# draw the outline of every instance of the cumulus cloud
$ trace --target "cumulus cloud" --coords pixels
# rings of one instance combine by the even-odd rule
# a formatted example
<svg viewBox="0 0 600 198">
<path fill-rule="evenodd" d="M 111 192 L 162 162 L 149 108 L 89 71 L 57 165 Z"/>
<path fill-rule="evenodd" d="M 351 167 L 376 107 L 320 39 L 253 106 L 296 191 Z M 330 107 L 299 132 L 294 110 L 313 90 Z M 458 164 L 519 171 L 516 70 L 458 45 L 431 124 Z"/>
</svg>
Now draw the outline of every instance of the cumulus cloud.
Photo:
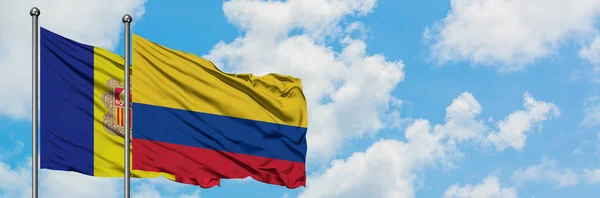
<svg viewBox="0 0 600 198">
<path fill-rule="evenodd" d="M 457 183 L 449 187 L 445 192 L 443 197 L 446 198 L 518 198 L 516 187 L 502 187 L 499 183 L 498 177 L 494 176 L 488 176 L 480 183 L 474 185 L 470 184 L 467 184 L 463 186 L 459 186 Z"/>
<path fill-rule="evenodd" d="M 489 127 L 479 118 L 482 108 L 473 95 L 465 91 L 455 98 L 446 109 L 446 123 L 433 125 L 428 120 L 417 119 L 407 127 L 405 134 L 406 141 L 390 140 L 381 140 L 375 143 L 363 152 L 358 152 L 345 159 L 334 160 L 326 171 L 309 176 L 307 189 L 299 196 L 300 198 L 323 197 L 414 197 L 414 186 L 418 179 L 417 172 L 431 166 L 440 165 L 447 167 L 453 167 L 453 161 L 462 156 L 459 149 L 459 143 L 468 141 L 477 142 L 484 141 Z M 493 190 L 496 181 L 492 178 L 486 180 L 477 187 L 451 187 L 446 196 L 455 197 L 462 197 L 491 195 L 495 192 L 501 195 L 516 195 L 516 190 L 499 188 L 486 195 L 488 187 Z M 328 186 L 336 186 L 336 188 L 328 188 Z"/>
<path fill-rule="evenodd" d="M 444 157 L 447 149 L 445 144 L 439 141 L 442 137 L 441 133 L 431 132 L 431 126 L 427 120 L 418 120 L 406 129 L 407 142 L 403 142 L 394 140 L 382 140 L 375 143 L 364 152 L 355 153 L 351 156 L 344 160 L 336 160 L 331 163 L 331 167 L 323 174 L 309 178 L 308 187 L 298 198 L 324 197 L 345 197 L 349 198 L 356 197 L 414 197 L 414 191 L 413 187 L 417 176 L 412 172 L 420 167 L 427 165 L 431 165 L 436 160 Z M 330 186 L 337 186 L 331 189 Z"/>
<path fill-rule="evenodd" d="M 309 35 L 320 40 L 327 36 L 331 36 L 343 30 L 337 23 L 343 18 L 349 15 L 358 15 L 362 16 L 371 12 L 375 8 L 377 0 L 347 0 L 331 1 L 309 0 L 273 1 L 260 1 L 232 0 L 225 3 L 223 7 L 225 14 L 229 21 L 251 34 L 265 38 L 272 37 L 284 37 L 293 29 L 302 29 Z"/>
<path fill-rule="evenodd" d="M 472 94 L 466 92 L 455 98 L 451 105 L 446 108 L 446 124 L 442 127 L 436 128 L 448 136 L 459 141 L 467 140 L 475 138 L 480 138 L 483 133 L 487 130 L 487 126 L 485 126 L 483 121 L 476 119 L 482 112 L 482 108 Z"/>
<path fill-rule="evenodd" d="M 128 12 L 134 17 L 134 23 L 143 15 L 145 0 L 100 0 L 96 1 L 58 0 L 49 1 L 29 0 L 12 1 L 2 0 L 0 8 L 1 15 L 0 20 L 0 29 L 9 31 L 0 31 L 0 97 L 0 115 L 5 115 L 20 119 L 29 119 L 31 106 L 31 18 L 28 12 L 34 5 L 41 10 L 40 25 L 77 41 L 110 49 L 114 49 L 117 45 L 122 27 L 121 17 Z"/>
<path fill-rule="evenodd" d="M 122 187 L 119 183 L 119 179 L 100 179 L 72 172 L 54 171 L 43 169 L 39 173 L 39 196 L 53 198 L 78 198 L 82 197 L 95 198 L 117 197 L 122 196 Z M 22 163 L 12 166 L 4 162 L 0 161 L 0 187 L 0 197 L 4 196 L 7 198 L 31 197 L 31 158 Z"/>
<path fill-rule="evenodd" d="M 393 123 L 385 119 L 394 117 L 386 115 L 390 110 L 390 106 L 395 100 L 390 93 L 404 78 L 403 64 L 401 60 L 389 60 L 383 55 L 366 53 L 367 44 L 360 38 L 351 37 L 352 33 L 364 30 L 360 23 L 352 23 L 345 25 L 339 22 L 345 17 L 366 15 L 372 11 L 376 5 L 376 0 L 357 0 L 326 1 L 310 0 L 274 1 L 253 1 L 231 0 L 222 5 L 224 12 L 229 21 L 241 29 L 245 33 L 230 43 L 220 42 L 204 57 L 212 61 L 225 70 L 238 73 L 252 73 L 256 75 L 263 75 L 269 73 L 281 73 L 301 78 L 307 100 L 309 111 L 309 128 L 307 140 L 310 145 L 308 152 L 309 161 L 323 162 L 331 158 L 347 139 L 373 134 Z M 333 41 L 340 44 L 341 49 L 337 51 L 326 45 L 324 41 Z"/>
<path fill-rule="evenodd" d="M 431 47 L 432 57 L 442 63 L 452 61 L 460 61 L 467 60 L 474 64 L 487 65 L 495 65 L 499 71 L 514 71 L 521 70 L 538 59 L 544 58 L 557 52 L 561 45 L 574 40 L 579 41 L 594 37 L 596 32 L 595 21 L 600 13 L 600 0 L 565 1 L 561 0 L 531 0 L 527 1 L 509 0 L 451 0 L 451 9 L 445 18 L 425 30 L 425 38 Z M 582 52 L 586 57 L 593 52 L 593 45 L 592 50 Z"/>
<path fill-rule="evenodd" d="M 455 147 L 454 140 L 467 140 L 478 135 L 472 135 L 481 132 L 480 123 L 474 119 L 481 113 L 481 106 L 470 93 L 465 92 L 454 99 L 451 105 L 447 107 L 446 123 L 432 126 L 428 120 L 417 119 L 406 128 L 405 135 L 406 141 L 388 140 L 381 140 L 375 143 L 364 152 L 358 152 L 344 160 L 335 160 L 331 163 L 331 167 L 322 174 L 310 176 L 307 189 L 298 198 L 325 197 L 414 197 L 414 184 L 418 177 L 414 172 L 420 170 L 426 166 L 432 166 L 441 162 L 446 165 L 450 165 L 457 152 Z M 333 185 L 337 188 L 326 188 Z M 461 132 L 453 131 L 458 128 Z"/>
<path fill-rule="evenodd" d="M 114 198 L 123 197 L 123 186 L 122 178 L 100 178 L 88 176 L 74 172 L 60 171 L 41 169 L 39 172 L 39 196 L 46 198 L 79 198 L 83 197 L 90 198 Z M 22 198 L 31 197 L 31 159 L 29 158 L 21 163 L 13 165 L 0 161 L 0 198 Z M 164 197 L 187 198 L 200 198 L 200 191 L 198 190 L 186 193 L 186 187 L 195 187 L 185 184 L 176 183 L 161 177 L 153 179 L 132 179 L 132 187 L 131 194 L 133 198 L 159 198 Z"/>
<path fill-rule="evenodd" d="M 17 198 L 21 197 L 23 198 L 27 197 L 31 197 L 30 191 L 31 187 L 30 181 L 31 171 L 31 159 L 25 162 L 16 166 L 12 166 L 4 162 L 0 161 L 0 193 L 0 198 Z"/>
<path fill-rule="evenodd" d="M 524 94 L 523 105 L 525 109 L 514 112 L 509 115 L 503 120 L 497 122 L 498 131 L 493 132 L 487 136 L 487 142 L 496 145 L 497 150 L 501 151 L 509 147 L 512 147 L 518 150 L 522 150 L 525 145 L 527 134 L 532 131 L 532 127 L 537 126 L 541 127 L 540 122 L 559 116 L 560 112 L 559 108 L 555 105 L 551 103 L 542 101 L 538 101 L 530 94 L 527 92 Z"/>
<path fill-rule="evenodd" d="M 579 183 L 579 175 L 572 170 L 567 168 L 562 168 L 558 162 L 547 158 L 543 158 L 540 164 L 530 166 L 524 169 L 520 168 L 513 173 L 513 179 L 519 183 L 532 182 L 547 182 L 553 184 L 557 187 L 564 187 L 576 185 Z"/>
</svg>

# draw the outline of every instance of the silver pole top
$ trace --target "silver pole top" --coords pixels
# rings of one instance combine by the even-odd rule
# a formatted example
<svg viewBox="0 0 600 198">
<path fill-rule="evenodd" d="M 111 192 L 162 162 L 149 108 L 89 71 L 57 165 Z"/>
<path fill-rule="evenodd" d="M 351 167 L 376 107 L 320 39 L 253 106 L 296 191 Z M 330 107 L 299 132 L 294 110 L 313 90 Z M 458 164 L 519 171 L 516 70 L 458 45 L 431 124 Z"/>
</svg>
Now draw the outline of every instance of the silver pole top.
<svg viewBox="0 0 600 198">
<path fill-rule="evenodd" d="M 131 23 L 132 19 L 132 18 L 129 14 L 125 14 L 122 19 L 123 23 Z"/>
<path fill-rule="evenodd" d="M 30 14 L 32 16 L 38 16 L 40 15 L 40 11 L 37 7 L 33 7 L 32 9 L 31 7 Z"/>
</svg>

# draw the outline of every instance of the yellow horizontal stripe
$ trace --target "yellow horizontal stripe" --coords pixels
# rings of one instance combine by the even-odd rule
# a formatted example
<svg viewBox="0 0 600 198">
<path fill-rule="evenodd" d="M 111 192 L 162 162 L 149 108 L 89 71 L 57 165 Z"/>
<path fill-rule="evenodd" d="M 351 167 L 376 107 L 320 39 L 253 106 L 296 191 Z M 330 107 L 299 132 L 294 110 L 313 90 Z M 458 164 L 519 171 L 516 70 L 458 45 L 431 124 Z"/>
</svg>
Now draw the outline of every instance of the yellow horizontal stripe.
<svg viewBox="0 0 600 198">
<path fill-rule="evenodd" d="M 111 128 L 118 128 L 118 122 L 116 118 L 122 116 L 114 105 L 114 98 L 111 92 L 114 86 L 123 86 L 124 73 L 123 66 L 124 61 L 122 57 L 107 50 L 96 47 L 94 50 L 94 176 L 101 177 L 124 177 L 124 137 L 115 134 L 119 131 L 112 131 Z M 152 178 L 162 176 L 173 181 L 175 180 L 175 176 L 164 173 L 133 170 L 131 172 L 133 178 Z M 111 82 L 117 82 L 115 85 Z M 131 163 L 134 160 L 132 156 Z"/>
<path fill-rule="evenodd" d="M 145 104 L 233 117 L 303 127 L 307 127 L 307 109 L 300 79 L 289 76 L 277 74 L 270 74 L 260 77 L 249 74 L 230 74 L 222 72 L 211 62 L 192 54 L 171 49 L 152 42 L 134 34 L 132 38 L 132 55 L 133 67 L 132 76 L 133 102 Z"/>
</svg>

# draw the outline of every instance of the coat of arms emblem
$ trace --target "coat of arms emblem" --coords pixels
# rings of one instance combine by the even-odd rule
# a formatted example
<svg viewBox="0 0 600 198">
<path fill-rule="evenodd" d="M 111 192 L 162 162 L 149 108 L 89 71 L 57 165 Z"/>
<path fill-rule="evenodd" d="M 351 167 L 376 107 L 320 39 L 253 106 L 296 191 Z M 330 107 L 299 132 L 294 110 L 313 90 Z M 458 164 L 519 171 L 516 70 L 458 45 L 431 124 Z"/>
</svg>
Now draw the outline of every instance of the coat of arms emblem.
<svg viewBox="0 0 600 198">
<path fill-rule="evenodd" d="M 125 109 L 124 87 L 121 83 L 121 81 L 115 78 L 112 78 L 107 81 L 110 91 L 104 92 L 101 97 L 105 107 L 108 111 L 103 117 L 104 120 L 103 123 L 104 128 L 108 133 L 122 137 L 124 137 L 124 127 L 125 121 L 124 117 L 125 113 Z M 129 123 L 131 129 L 131 103 L 129 106 L 130 110 Z M 130 103 L 131 101 L 131 90 L 130 92 Z"/>
</svg>

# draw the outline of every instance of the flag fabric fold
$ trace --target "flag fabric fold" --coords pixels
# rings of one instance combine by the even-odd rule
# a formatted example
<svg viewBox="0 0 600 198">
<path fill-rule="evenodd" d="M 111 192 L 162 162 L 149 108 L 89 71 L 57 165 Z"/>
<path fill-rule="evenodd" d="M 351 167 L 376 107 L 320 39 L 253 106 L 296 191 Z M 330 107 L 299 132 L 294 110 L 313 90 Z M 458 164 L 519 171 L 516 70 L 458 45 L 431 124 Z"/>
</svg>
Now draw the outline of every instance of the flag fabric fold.
<svg viewBox="0 0 600 198">
<path fill-rule="evenodd" d="M 41 27 L 40 32 L 40 168 L 54 170 L 71 171 L 95 177 L 124 177 L 124 171 L 124 110 L 125 106 L 123 97 L 124 91 L 124 61 L 122 57 L 105 49 L 77 42 Z M 189 179 L 158 171 L 131 170 L 131 178 L 153 178 L 161 176 L 174 181 L 188 181 Z M 197 179 L 195 184 L 201 183 L 206 186 L 219 185 L 219 179 Z"/>
<path fill-rule="evenodd" d="M 132 156 L 135 160 L 132 165 L 134 170 L 160 171 L 185 177 L 192 180 L 196 178 L 243 178 L 250 177 L 261 182 L 295 188 L 306 185 L 305 161 L 307 148 L 306 136 L 307 130 L 307 107 L 300 79 L 294 77 L 273 73 L 260 77 L 249 74 L 231 74 L 222 72 L 211 62 L 192 54 L 168 48 L 133 34 L 132 39 L 132 91 L 136 96 L 132 97 L 133 119 Z"/>
</svg>

